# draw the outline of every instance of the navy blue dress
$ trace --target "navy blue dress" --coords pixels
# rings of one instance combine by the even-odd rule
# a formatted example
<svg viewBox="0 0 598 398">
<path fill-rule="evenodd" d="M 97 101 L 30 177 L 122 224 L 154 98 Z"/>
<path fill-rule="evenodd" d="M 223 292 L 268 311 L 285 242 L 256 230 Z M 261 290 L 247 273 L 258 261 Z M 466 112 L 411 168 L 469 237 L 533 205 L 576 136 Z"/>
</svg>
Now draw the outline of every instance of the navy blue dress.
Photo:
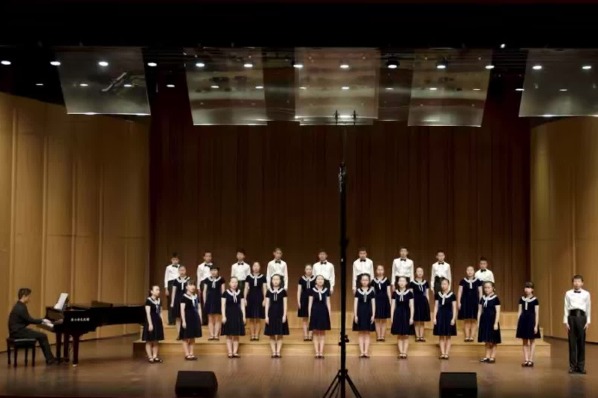
<svg viewBox="0 0 598 398">
<path fill-rule="evenodd" d="M 484 296 L 479 302 L 482 306 L 482 311 L 480 318 L 478 333 L 478 342 L 500 344 L 501 342 L 501 338 L 500 325 L 498 325 L 498 330 L 494 330 L 494 325 L 496 317 L 496 307 L 500 305 L 499 298 L 495 295 L 490 296 Z"/>
<path fill-rule="evenodd" d="M 433 334 L 437 336 L 456 336 L 457 334 L 456 324 L 450 325 L 453 318 L 453 303 L 456 302 L 456 298 L 453 292 L 449 292 L 443 297 L 438 291 L 435 295 L 435 300 L 437 301 L 438 309 L 436 317 L 436 325 L 434 325 Z"/>
<path fill-rule="evenodd" d="M 203 289 L 207 289 L 206 297 L 206 301 L 204 304 L 205 309 L 204 314 L 211 315 L 217 314 L 221 314 L 221 299 L 223 296 L 221 292 L 221 286 L 225 283 L 224 278 L 219 276 L 215 280 L 210 277 L 205 279 L 201 282 Z"/>
<path fill-rule="evenodd" d="M 202 336 L 201 323 L 198 311 L 199 307 L 199 297 L 196 295 L 190 296 L 186 294 L 181 298 L 181 304 L 185 303 L 185 316 L 186 328 L 180 327 L 179 334 L 179 339 L 190 339 L 197 338 Z"/>
<path fill-rule="evenodd" d="M 232 291 L 228 289 L 220 297 L 226 300 L 225 312 L 226 322 L 222 326 L 222 335 L 233 336 L 245 336 L 245 326 L 243 321 L 242 304 L 242 299 L 243 297 L 240 290 Z"/>
<path fill-rule="evenodd" d="M 461 320 L 471 320 L 469 319 L 477 320 L 477 316 L 479 299 L 479 288 L 484 283 L 476 278 L 472 280 L 466 279 L 462 279 L 459 284 L 462 288 L 461 303 L 461 307 L 458 314 L 458 319 Z"/>
<path fill-rule="evenodd" d="M 429 283 L 426 281 L 419 282 L 414 280 L 410 282 L 409 287 L 412 289 L 414 297 L 414 322 L 427 322 L 431 320 L 430 315 L 430 306 L 428 296 Z"/>
<path fill-rule="evenodd" d="M 153 329 L 152 331 L 148 331 L 149 323 L 146 315 L 143 329 L 142 340 L 147 341 L 159 341 L 164 340 L 164 335 L 163 324 L 161 316 L 161 302 L 159 297 L 157 300 L 155 300 L 149 296 L 146 300 L 145 305 L 150 307 L 150 316 L 152 323 Z"/>
<path fill-rule="evenodd" d="M 409 304 L 410 300 L 414 300 L 414 293 L 408 290 L 402 294 L 397 291 L 393 292 L 392 298 L 395 302 L 395 306 L 391 328 L 391 334 L 404 336 L 407 335 L 414 335 L 415 333 L 414 325 L 410 325 L 409 322 L 411 316 L 411 312 Z"/>
<path fill-rule="evenodd" d="M 263 303 L 264 299 L 263 288 L 267 281 L 265 276 L 261 274 L 257 275 L 250 274 L 246 279 L 246 285 L 249 289 L 247 295 L 246 317 L 249 319 L 265 319 L 265 313 Z"/>
<path fill-rule="evenodd" d="M 389 319 L 391 314 L 390 300 L 388 296 L 388 288 L 390 285 L 390 283 L 386 277 L 381 280 L 374 278 L 371 284 L 375 290 L 376 296 L 376 310 L 375 319 Z"/>
<path fill-rule="evenodd" d="M 521 297 L 519 303 L 521 305 L 522 311 L 518 321 L 516 332 L 516 337 L 523 339 L 534 339 L 541 338 L 540 330 L 539 326 L 537 333 L 534 333 L 534 329 L 536 320 L 536 307 L 539 306 L 539 300 L 535 297 L 528 298 L 524 297 Z"/>
<path fill-rule="evenodd" d="M 313 330 L 322 331 L 331 329 L 330 315 L 327 304 L 327 300 L 330 295 L 330 291 L 326 288 L 319 290 L 316 287 L 312 288 L 310 293 L 313 298 L 311 312 L 311 316 L 309 320 L 309 330 Z"/>
<path fill-rule="evenodd" d="M 300 277 L 298 281 L 298 286 L 301 286 L 301 294 L 300 299 L 301 307 L 298 309 L 297 314 L 299 318 L 309 318 L 309 308 L 308 310 L 309 302 L 309 298 L 311 290 L 315 285 L 315 281 L 316 277 L 312 275 L 309 279 L 305 276 Z"/>
<path fill-rule="evenodd" d="M 372 311 L 372 302 L 375 302 L 376 296 L 375 290 L 372 287 L 365 291 L 361 288 L 357 289 L 354 297 L 357 299 L 357 312 L 358 322 L 353 321 L 352 331 L 375 331 L 375 323 L 371 321 L 374 313 Z"/>
<path fill-rule="evenodd" d="M 175 288 L 173 297 L 171 297 L 171 305 L 173 309 L 172 311 L 175 318 L 180 318 L 180 306 L 181 300 L 184 294 L 186 294 L 186 288 L 190 278 L 186 277 L 182 279 L 180 277 L 173 280 L 172 285 L 174 290 Z"/>
<path fill-rule="evenodd" d="M 283 323 L 284 307 L 284 298 L 288 297 L 285 289 L 276 290 L 270 289 L 266 292 L 266 297 L 269 301 L 268 318 L 268 322 L 265 326 L 264 334 L 268 336 L 289 335 L 288 319 Z"/>
</svg>

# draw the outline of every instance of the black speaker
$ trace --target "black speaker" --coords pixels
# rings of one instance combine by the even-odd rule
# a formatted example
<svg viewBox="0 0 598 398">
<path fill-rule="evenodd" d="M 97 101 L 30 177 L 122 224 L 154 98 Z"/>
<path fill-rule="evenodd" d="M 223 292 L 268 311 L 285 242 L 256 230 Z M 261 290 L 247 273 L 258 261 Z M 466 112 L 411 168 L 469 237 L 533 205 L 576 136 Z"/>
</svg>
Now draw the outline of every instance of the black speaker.
<svg viewBox="0 0 598 398">
<path fill-rule="evenodd" d="M 473 372 L 442 372 L 440 375 L 439 389 L 440 387 L 440 398 L 477 398 L 477 375 Z"/>
<path fill-rule="evenodd" d="M 193 397 L 208 398 L 213 398 L 216 394 L 218 387 L 217 379 L 213 371 L 178 371 L 175 389 L 176 397 L 183 398 Z"/>
</svg>

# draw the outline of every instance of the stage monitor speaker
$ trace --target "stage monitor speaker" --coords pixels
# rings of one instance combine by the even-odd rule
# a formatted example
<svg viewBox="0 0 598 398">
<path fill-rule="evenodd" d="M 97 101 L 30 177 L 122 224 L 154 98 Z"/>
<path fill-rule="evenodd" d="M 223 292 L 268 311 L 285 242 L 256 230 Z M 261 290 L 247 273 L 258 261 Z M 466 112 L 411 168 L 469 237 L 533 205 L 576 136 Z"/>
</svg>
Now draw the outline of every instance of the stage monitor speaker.
<svg viewBox="0 0 598 398">
<path fill-rule="evenodd" d="M 440 376 L 439 389 L 440 387 L 440 398 L 477 398 L 477 375 L 473 372 L 442 372 Z"/>
<path fill-rule="evenodd" d="M 213 398 L 216 394 L 218 387 L 217 379 L 214 372 L 209 371 L 179 371 L 177 377 L 175 388 L 176 397 L 181 398 L 197 397 L 200 398 Z"/>
</svg>

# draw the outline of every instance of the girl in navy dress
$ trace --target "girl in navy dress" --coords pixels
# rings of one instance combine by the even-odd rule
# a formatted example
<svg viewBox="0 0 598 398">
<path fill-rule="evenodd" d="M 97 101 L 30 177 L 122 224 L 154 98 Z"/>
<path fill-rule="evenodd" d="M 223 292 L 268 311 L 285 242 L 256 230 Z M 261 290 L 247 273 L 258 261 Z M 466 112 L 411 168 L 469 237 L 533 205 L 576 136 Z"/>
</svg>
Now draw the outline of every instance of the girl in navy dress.
<svg viewBox="0 0 598 398">
<path fill-rule="evenodd" d="M 179 333 L 179 340 L 183 340 L 183 346 L 186 360 L 197 360 L 197 358 L 193 352 L 193 346 L 195 342 L 195 338 L 198 338 L 202 336 L 201 324 L 202 312 L 201 306 L 199 302 L 199 298 L 196 293 L 196 287 L 195 282 L 190 280 L 186 286 L 186 292 L 182 297 L 180 306 L 181 322 L 181 327 Z"/>
<path fill-rule="evenodd" d="M 428 290 L 429 292 L 429 284 L 424 278 L 424 268 L 418 267 L 415 272 L 415 279 L 410 282 L 409 286 L 413 293 L 414 297 L 414 312 L 415 336 L 415 342 L 425 342 L 425 322 L 429 322 L 431 320 L 430 315 L 430 308 Z"/>
<path fill-rule="evenodd" d="M 484 295 L 480 301 L 478 311 L 478 323 L 479 327 L 478 338 L 478 342 L 485 342 L 485 357 L 480 360 L 480 362 L 487 363 L 495 363 L 496 345 L 501 343 L 501 335 L 499 322 L 500 312 L 500 302 L 495 293 L 494 283 L 490 282 L 485 282 L 483 286 L 484 291 Z"/>
<path fill-rule="evenodd" d="M 208 340 L 219 340 L 222 322 L 221 319 L 221 299 L 225 289 L 225 281 L 219 274 L 219 268 L 214 266 L 210 270 L 211 275 L 202 281 L 203 300 L 205 308 L 204 312 L 208 317 L 208 324 L 209 336 Z"/>
<path fill-rule="evenodd" d="M 397 336 L 397 340 L 399 355 L 399 359 L 407 359 L 409 341 L 408 337 L 415 334 L 414 329 L 414 295 L 412 291 L 407 289 L 407 278 L 404 276 L 400 276 L 397 283 L 397 287 L 393 293 L 391 325 L 391 333 Z"/>
<path fill-rule="evenodd" d="M 457 308 L 456 297 L 450 289 L 450 283 L 448 279 L 442 278 L 440 282 L 440 292 L 436 292 L 435 297 L 434 320 L 434 335 L 439 336 L 439 343 L 441 354 L 439 358 L 448 360 L 451 347 L 451 336 L 457 335 L 456 325 L 457 315 Z"/>
<path fill-rule="evenodd" d="M 482 287 L 483 283 L 475 277 L 475 269 L 470 265 L 466 270 L 467 277 L 463 279 L 459 282 L 458 299 L 458 308 L 459 310 L 458 319 L 464 321 L 464 342 L 473 342 L 474 340 L 473 336 L 475 333 L 475 325 L 477 318 L 478 304 L 483 294 L 482 291 Z"/>
<path fill-rule="evenodd" d="M 172 294 L 170 298 L 170 306 L 172 309 L 172 316 L 176 319 L 181 317 L 180 308 L 181 299 L 186 292 L 186 286 L 190 279 L 186 274 L 186 269 L 184 265 L 179 265 L 179 277 L 172 281 Z"/>
<path fill-rule="evenodd" d="M 222 330 L 222 334 L 226 336 L 226 343 L 228 354 L 228 358 L 239 358 L 238 350 L 239 346 L 239 336 L 245 336 L 245 330 L 246 317 L 245 306 L 245 301 L 238 287 L 238 279 L 232 276 L 229 282 L 229 288 L 221 295 Z"/>
<path fill-rule="evenodd" d="M 385 276 L 384 268 L 381 264 L 376 267 L 376 277 L 372 281 L 372 285 L 375 291 L 376 295 L 375 329 L 377 336 L 377 341 L 385 341 L 385 336 L 387 325 L 387 321 L 391 316 L 391 284 Z"/>
<path fill-rule="evenodd" d="M 308 322 L 309 318 L 308 310 L 310 293 L 315 285 L 315 277 L 313 274 L 313 269 L 311 264 L 307 264 L 305 267 L 305 274 L 299 278 L 297 295 L 298 309 L 298 317 L 302 318 L 302 322 L 304 341 L 312 341 L 312 332 L 310 331 Z"/>
<path fill-rule="evenodd" d="M 154 285 L 150 291 L 150 296 L 146 299 L 145 306 L 146 318 L 143 330 L 142 339 L 146 342 L 145 347 L 149 363 L 162 363 L 163 361 L 158 356 L 158 351 L 159 341 L 164 340 L 164 333 L 161 315 L 160 286 Z"/>
<path fill-rule="evenodd" d="M 370 278 L 369 274 L 361 274 L 359 283 L 361 287 L 355 291 L 354 306 L 354 316 L 353 331 L 359 331 L 359 336 L 360 358 L 369 358 L 370 333 L 375 330 L 376 298 L 376 293 L 374 288 L 370 287 Z"/>
<path fill-rule="evenodd" d="M 272 288 L 267 290 L 266 297 L 266 318 L 265 335 L 270 336 L 270 344 L 272 352 L 272 358 L 282 358 L 280 353 L 284 335 L 289 335 L 289 330 L 287 318 L 287 313 L 288 299 L 286 290 L 281 287 L 282 281 L 282 276 L 278 274 L 274 274 L 271 279 Z"/>
<path fill-rule="evenodd" d="M 324 286 L 325 280 L 321 274 L 316 277 L 316 286 L 312 288 L 308 303 L 309 325 L 309 330 L 313 332 L 313 340 L 315 352 L 315 358 L 323 359 L 324 357 L 323 353 L 325 342 L 325 331 L 331 329 L 330 320 L 330 313 L 331 309 L 330 298 L 330 290 Z"/>
<path fill-rule="evenodd" d="M 524 296 L 520 298 L 518 312 L 518 321 L 516 333 L 516 337 L 523 339 L 523 347 L 524 361 L 522 364 L 523 367 L 534 367 L 533 361 L 535 349 L 535 339 L 540 338 L 539 321 L 539 301 L 534 295 L 534 284 L 531 282 L 526 282 L 524 290 Z"/>
<path fill-rule="evenodd" d="M 265 304 L 265 297 L 267 286 L 266 276 L 260 273 L 260 263 L 255 261 L 252 265 L 252 273 L 246 277 L 244 296 L 247 307 L 246 311 L 246 315 L 249 321 L 250 337 L 251 335 L 250 341 L 259 341 L 260 324 L 260 320 L 265 318 L 264 306 Z"/>
</svg>

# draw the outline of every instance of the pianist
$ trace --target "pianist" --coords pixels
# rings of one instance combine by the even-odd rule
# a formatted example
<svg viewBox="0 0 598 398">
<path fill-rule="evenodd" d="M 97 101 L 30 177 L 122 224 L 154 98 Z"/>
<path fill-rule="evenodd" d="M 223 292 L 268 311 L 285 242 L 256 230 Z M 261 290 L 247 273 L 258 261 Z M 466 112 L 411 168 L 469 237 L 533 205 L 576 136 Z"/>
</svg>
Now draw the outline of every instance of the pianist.
<svg viewBox="0 0 598 398">
<path fill-rule="evenodd" d="M 31 293 L 31 289 L 27 288 L 21 288 L 18 292 L 18 300 L 10 313 L 8 322 L 9 334 L 10 338 L 20 339 L 27 338 L 37 340 L 42 350 L 48 365 L 56 363 L 56 361 L 51 351 L 47 336 L 46 334 L 27 328 L 28 325 L 33 324 L 44 324 L 51 325 L 50 321 L 43 319 L 35 319 L 30 316 L 27 307 Z"/>
</svg>

